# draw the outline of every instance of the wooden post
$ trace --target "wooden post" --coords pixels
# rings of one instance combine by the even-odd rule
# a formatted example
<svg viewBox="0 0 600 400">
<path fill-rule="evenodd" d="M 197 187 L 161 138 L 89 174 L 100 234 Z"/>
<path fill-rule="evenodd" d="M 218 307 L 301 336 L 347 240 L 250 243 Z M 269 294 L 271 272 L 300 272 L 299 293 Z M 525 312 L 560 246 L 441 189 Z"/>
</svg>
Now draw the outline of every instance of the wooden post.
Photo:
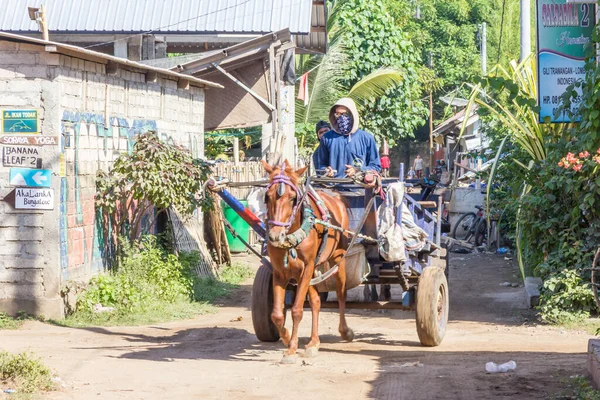
<svg viewBox="0 0 600 400">
<path fill-rule="evenodd" d="M 438 195 L 437 208 L 437 214 L 436 231 L 436 235 L 435 244 L 439 247 L 441 244 L 441 233 L 442 215 L 443 211 L 442 206 L 443 199 L 442 201 L 442 195 Z"/>
<path fill-rule="evenodd" d="M 275 69 L 276 71 L 275 54 L 274 45 L 269 46 L 269 73 L 270 95 L 270 100 L 271 104 L 277 104 L 277 90 L 275 80 Z M 270 144 L 269 148 L 270 156 L 272 157 L 276 151 L 276 143 L 278 128 L 278 122 L 277 107 L 275 111 L 274 109 L 271 114 L 272 121 L 271 122 L 272 128 Z M 268 160 L 266 161 L 272 162 L 272 160 Z"/>
<path fill-rule="evenodd" d="M 434 168 L 434 162 L 433 157 L 434 159 L 433 144 L 433 110 L 432 91 L 430 91 L 429 96 L 429 108 L 430 113 L 429 124 L 429 137 L 430 141 L 429 145 L 430 161 L 430 172 L 431 174 Z"/>
<path fill-rule="evenodd" d="M 49 41 L 49 35 L 46 16 L 45 6 L 42 3 L 40 10 L 40 28 L 42 32 L 42 36 L 44 41 Z"/>
<path fill-rule="evenodd" d="M 476 165 L 476 169 L 477 173 L 481 170 L 482 164 L 482 159 L 478 157 Z M 479 190 L 481 189 L 481 181 L 480 177 L 477 177 L 476 180 L 476 189 Z"/>
<path fill-rule="evenodd" d="M 234 165 L 237 166 L 239 165 L 239 138 L 235 137 L 233 141 L 233 153 Z"/>
</svg>

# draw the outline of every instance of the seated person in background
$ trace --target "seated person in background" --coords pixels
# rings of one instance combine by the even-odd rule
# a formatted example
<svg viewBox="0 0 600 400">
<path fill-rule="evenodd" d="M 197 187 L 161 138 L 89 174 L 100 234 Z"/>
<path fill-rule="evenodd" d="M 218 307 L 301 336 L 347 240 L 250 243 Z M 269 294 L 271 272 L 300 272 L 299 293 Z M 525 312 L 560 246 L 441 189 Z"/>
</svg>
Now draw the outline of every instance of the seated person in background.
<svg viewBox="0 0 600 400">
<path fill-rule="evenodd" d="M 359 171 L 372 170 L 381 173 L 381 165 L 377 146 L 373 135 L 359 128 L 359 116 L 354 101 L 348 98 L 342 98 L 330 109 L 329 118 L 332 129 L 323 135 L 317 153 L 316 170 L 326 170 L 325 176 L 341 178 L 346 177 L 352 177 Z"/>
<path fill-rule="evenodd" d="M 319 143 L 315 149 L 312 160 L 313 166 L 314 169 L 318 163 L 318 152 L 320 141 L 324 134 L 332 129 L 329 123 L 323 120 L 321 120 L 317 122 L 315 129 L 318 139 Z"/>
<path fill-rule="evenodd" d="M 414 179 L 416 175 L 416 174 L 413 168 L 411 168 L 408 173 L 408 179 Z"/>
</svg>

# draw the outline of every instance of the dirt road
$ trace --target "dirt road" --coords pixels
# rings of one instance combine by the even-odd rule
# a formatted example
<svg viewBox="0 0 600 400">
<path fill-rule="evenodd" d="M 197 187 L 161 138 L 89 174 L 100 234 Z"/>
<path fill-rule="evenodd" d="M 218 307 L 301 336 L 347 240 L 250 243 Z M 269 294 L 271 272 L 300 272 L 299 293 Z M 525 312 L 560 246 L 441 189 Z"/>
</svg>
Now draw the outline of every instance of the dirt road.
<svg viewBox="0 0 600 400">
<path fill-rule="evenodd" d="M 571 375 L 585 374 L 587 334 L 533 324 L 531 313 L 523 306 L 523 289 L 500 286 L 502 282 L 518 282 L 515 268 L 501 256 L 452 254 L 450 276 L 450 322 L 443 345 L 435 348 L 423 348 L 418 342 L 413 313 L 397 311 L 350 311 L 348 322 L 357 335 L 353 343 L 342 342 L 337 333 L 338 318 L 335 311 L 329 310 L 321 313 L 321 351 L 316 359 L 299 358 L 296 365 L 281 365 L 282 343 L 259 343 L 254 336 L 250 316 L 250 285 L 246 286 L 229 299 L 216 315 L 201 316 L 194 320 L 141 327 L 70 329 L 29 321 L 19 331 L 0 331 L 0 347 L 12 351 L 30 350 L 42 357 L 66 383 L 66 389 L 43 396 L 50 399 L 296 399 L 317 398 L 340 399 L 479 399 L 496 398 L 529 399 L 560 397 Z M 505 374 L 485 374 L 485 363 L 516 360 L 516 371 Z M 301 329 L 301 345 L 306 344 L 310 326 L 310 313 L 306 312 Z"/>
</svg>

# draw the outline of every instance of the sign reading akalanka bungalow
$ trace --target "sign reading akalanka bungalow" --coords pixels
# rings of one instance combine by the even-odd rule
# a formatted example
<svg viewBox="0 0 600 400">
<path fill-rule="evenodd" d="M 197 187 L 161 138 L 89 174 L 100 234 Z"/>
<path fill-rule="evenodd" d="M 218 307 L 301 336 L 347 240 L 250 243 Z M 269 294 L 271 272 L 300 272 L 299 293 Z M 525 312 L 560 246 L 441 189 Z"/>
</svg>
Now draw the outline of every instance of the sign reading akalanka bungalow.
<svg viewBox="0 0 600 400">
<path fill-rule="evenodd" d="M 540 107 L 540 122 L 547 122 L 543 119 L 550 116 L 550 122 L 570 122 L 569 117 L 563 113 L 556 119 L 554 115 L 561 102 L 561 97 L 568 86 L 585 77 L 585 56 L 591 44 L 591 38 L 595 22 L 595 6 L 591 4 L 580 4 L 566 3 L 566 0 L 537 0 L 536 6 L 537 12 L 538 103 Z M 573 99 L 572 108 L 573 113 L 579 106 L 580 98 Z"/>
</svg>

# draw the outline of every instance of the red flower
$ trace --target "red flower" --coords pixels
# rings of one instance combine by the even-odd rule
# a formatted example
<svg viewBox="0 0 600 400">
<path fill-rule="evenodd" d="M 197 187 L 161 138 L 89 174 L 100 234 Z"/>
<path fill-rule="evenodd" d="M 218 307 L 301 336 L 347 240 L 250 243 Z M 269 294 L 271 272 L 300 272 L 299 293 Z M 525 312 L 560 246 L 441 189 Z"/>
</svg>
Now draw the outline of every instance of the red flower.
<svg viewBox="0 0 600 400">
<path fill-rule="evenodd" d="M 577 172 L 578 171 L 582 169 L 582 165 L 581 164 L 577 164 L 573 166 L 573 170 Z"/>
<path fill-rule="evenodd" d="M 579 157 L 584 158 L 590 157 L 588 156 L 590 155 L 588 151 L 587 150 L 583 152 L 581 152 L 579 153 Z"/>
</svg>

